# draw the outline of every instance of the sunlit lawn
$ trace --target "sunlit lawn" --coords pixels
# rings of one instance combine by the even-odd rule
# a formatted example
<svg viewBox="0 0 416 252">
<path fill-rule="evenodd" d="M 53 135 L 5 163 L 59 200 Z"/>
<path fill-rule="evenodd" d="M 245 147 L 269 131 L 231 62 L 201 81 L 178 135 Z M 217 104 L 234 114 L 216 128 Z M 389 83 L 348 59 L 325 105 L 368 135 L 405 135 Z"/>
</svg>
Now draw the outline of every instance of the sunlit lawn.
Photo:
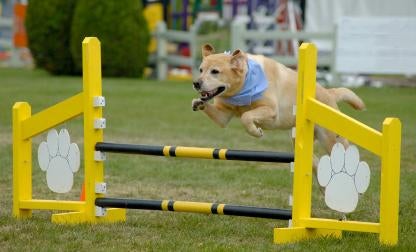
<svg viewBox="0 0 416 252">
<path fill-rule="evenodd" d="M 52 224 L 50 220 L 51 213 L 46 211 L 34 211 L 32 219 L 21 221 L 12 218 L 12 174 L 11 107 L 15 101 L 29 101 L 35 113 L 82 90 L 81 77 L 52 77 L 41 71 L 0 69 L 0 156 L 0 250 L 10 251 L 71 250 L 169 250 L 185 251 L 202 250 L 246 250 L 347 251 L 380 250 L 377 236 L 372 234 L 354 233 L 345 233 L 342 240 L 326 239 L 287 245 L 273 245 L 273 228 L 287 226 L 287 221 L 282 221 L 226 216 L 207 216 L 196 214 L 128 210 L 127 222 L 118 224 L 69 226 Z M 251 162 L 182 159 L 108 154 L 105 170 L 109 196 L 151 199 L 170 199 L 228 203 L 279 208 L 288 208 L 288 197 L 292 190 L 291 175 L 287 164 L 266 164 Z M 247 135 L 237 119 L 225 129 L 219 128 L 201 113 L 191 111 L 190 104 L 195 94 L 189 83 L 161 82 L 130 79 L 104 79 L 103 90 L 107 104 L 104 111 L 107 122 L 104 140 L 114 142 L 211 147 L 222 147 L 236 149 L 291 151 L 292 146 L 288 131 L 267 131 L 261 140 Z M 403 123 L 399 242 L 398 250 L 409 251 L 416 247 L 415 188 L 416 182 L 416 88 L 361 88 L 355 90 L 367 104 L 367 110 L 363 112 L 354 111 L 345 105 L 342 111 L 379 130 L 385 117 L 392 116 L 399 117 Z M 369 163 L 372 171 L 370 188 L 360 199 L 357 211 L 346 218 L 354 220 L 378 221 L 379 179 L 379 159 L 363 150 L 360 157 Z M 46 176 L 37 163 L 37 145 L 46 139 L 46 133 L 34 139 L 33 170 L 33 192 L 35 198 L 58 198 L 78 200 L 83 176 L 81 171 L 75 174 L 75 185 L 69 195 L 57 195 L 49 191 L 46 184 Z M 72 142 L 77 142 L 82 150 L 82 117 L 61 126 L 69 129 Z M 315 184 L 313 215 L 341 217 L 326 208 Z"/>
</svg>

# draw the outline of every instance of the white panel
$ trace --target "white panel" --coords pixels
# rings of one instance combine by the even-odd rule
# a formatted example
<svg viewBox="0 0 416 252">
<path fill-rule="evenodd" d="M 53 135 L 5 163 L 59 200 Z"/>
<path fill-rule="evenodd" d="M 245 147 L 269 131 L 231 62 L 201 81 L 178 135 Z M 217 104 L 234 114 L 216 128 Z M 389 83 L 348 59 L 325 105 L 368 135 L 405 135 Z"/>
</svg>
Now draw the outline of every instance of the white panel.
<svg viewBox="0 0 416 252">
<path fill-rule="evenodd" d="M 372 74 L 376 73 L 391 74 L 416 74 L 416 40 L 416 18 L 412 17 L 342 17 L 339 22 L 337 32 L 336 65 L 337 72 L 346 73 L 365 73 Z"/>
<path fill-rule="evenodd" d="M 393 1 L 389 0 L 347 0 L 349 1 L 341 0 L 314 0 L 312 4 L 307 4 L 305 16 L 306 20 L 305 27 L 305 31 L 316 32 L 334 31 L 332 30 L 341 17 L 345 16 L 366 17 L 395 16 L 399 16 L 403 17 L 408 16 L 415 16 L 416 10 L 416 0 L 397 0 Z M 332 48 L 332 44 L 330 41 L 320 40 L 312 40 L 317 46 L 319 52 L 324 51 L 330 51 Z"/>
<path fill-rule="evenodd" d="M 50 190 L 57 193 L 65 193 L 71 191 L 73 184 L 73 173 L 78 171 L 80 164 L 80 152 L 78 146 L 74 143 L 70 144 L 70 137 L 68 132 L 66 129 L 62 129 L 58 135 L 57 131 L 53 129 L 48 132 L 47 141 L 40 144 L 38 150 L 38 161 L 41 169 L 46 172 L 46 181 Z"/>
<path fill-rule="evenodd" d="M 341 143 L 337 143 L 332 147 L 331 156 L 325 155 L 319 161 L 317 175 L 318 181 L 321 186 L 325 187 L 325 202 L 329 208 L 340 212 L 347 213 L 354 211 L 357 205 L 359 193 L 364 193 L 368 187 L 370 180 L 370 171 L 366 162 L 359 162 L 359 155 L 358 148 L 353 145 L 349 146 L 345 152 L 344 147 Z"/>
</svg>

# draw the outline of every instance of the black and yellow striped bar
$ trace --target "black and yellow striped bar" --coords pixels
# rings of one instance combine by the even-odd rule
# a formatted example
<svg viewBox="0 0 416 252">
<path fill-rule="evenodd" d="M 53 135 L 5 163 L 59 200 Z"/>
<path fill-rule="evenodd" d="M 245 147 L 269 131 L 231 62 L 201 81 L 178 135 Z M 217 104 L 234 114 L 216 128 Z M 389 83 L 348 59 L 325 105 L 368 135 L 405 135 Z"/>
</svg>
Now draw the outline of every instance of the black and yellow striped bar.
<svg viewBox="0 0 416 252">
<path fill-rule="evenodd" d="M 256 207 L 225 204 L 213 203 L 195 202 L 185 201 L 163 200 L 128 199 L 116 198 L 98 198 L 94 201 L 96 206 L 107 208 L 111 207 L 116 208 L 137 209 L 183 212 L 224 215 L 228 215 L 250 217 L 264 218 L 273 219 L 288 220 L 292 218 L 291 210 L 267 208 Z"/>
<path fill-rule="evenodd" d="M 158 156 L 177 157 L 200 158 L 210 159 L 229 160 L 254 161 L 269 162 L 289 163 L 294 161 L 293 153 L 262 151 L 240 150 L 221 149 L 213 148 L 188 147 L 178 146 L 163 146 L 143 145 L 125 144 L 102 142 L 100 142 L 95 145 L 95 150 L 105 152 L 132 154 L 153 155 Z"/>
</svg>

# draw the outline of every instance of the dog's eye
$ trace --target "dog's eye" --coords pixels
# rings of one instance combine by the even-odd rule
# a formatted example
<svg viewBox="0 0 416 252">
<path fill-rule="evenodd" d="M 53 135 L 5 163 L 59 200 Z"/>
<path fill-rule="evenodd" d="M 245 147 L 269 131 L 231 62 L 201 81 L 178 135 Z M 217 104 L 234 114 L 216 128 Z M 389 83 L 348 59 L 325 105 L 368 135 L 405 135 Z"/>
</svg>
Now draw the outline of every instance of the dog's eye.
<svg viewBox="0 0 416 252">
<path fill-rule="evenodd" d="M 211 74 L 217 74 L 220 72 L 216 69 L 212 69 L 214 70 L 211 70 Z"/>
<path fill-rule="evenodd" d="M 201 74 L 203 72 L 202 68 L 200 68 L 199 71 Z"/>
</svg>

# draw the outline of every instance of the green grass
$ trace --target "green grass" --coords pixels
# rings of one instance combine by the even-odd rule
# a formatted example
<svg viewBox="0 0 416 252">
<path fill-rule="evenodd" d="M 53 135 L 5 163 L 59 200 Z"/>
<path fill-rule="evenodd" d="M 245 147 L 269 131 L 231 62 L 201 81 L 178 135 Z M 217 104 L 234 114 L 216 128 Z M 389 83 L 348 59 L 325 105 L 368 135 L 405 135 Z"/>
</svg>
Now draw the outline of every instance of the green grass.
<svg viewBox="0 0 416 252">
<path fill-rule="evenodd" d="M 52 224 L 50 220 L 51 213 L 47 211 L 35 211 L 31 220 L 18 221 L 11 217 L 12 199 L 12 172 L 11 107 L 15 101 L 30 101 L 34 113 L 81 91 L 81 77 L 51 77 L 40 71 L 29 71 L 0 69 L 0 129 L 0 250 L 11 251 L 67 250 L 74 251 L 91 249 L 116 251 L 149 250 L 169 250 L 184 251 L 205 250 L 262 251 L 267 250 L 324 251 L 376 251 L 389 249 L 379 245 L 377 236 L 373 234 L 353 233 L 345 232 L 342 240 L 328 239 L 309 241 L 288 245 L 273 245 L 273 228 L 287 226 L 287 221 L 281 221 L 225 216 L 207 216 L 196 214 L 128 210 L 126 223 L 117 224 L 68 226 Z M 287 199 L 291 189 L 291 175 L 287 165 L 248 162 L 158 158 L 154 157 L 109 154 L 104 168 L 110 196 L 156 199 L 169 199 L 217 202 L 272 207 L 288 208 Z M 189 83 L 164 83 L 131 79 L 104 79 L 103 90 L 107 103 L 104 112 L 107 122 L 105 140 L 114 142 L 232 148 L 245 149 L 292 151 L 288 131 L 267 131 L 263 139 L 256 139 L 247 135 L 237 119 L 226 129 L 219 128 L 201 113 L 193 112 L 190 107 L 191 101 L 195 94 Z M 406 88 L 362 88 L 355 90 L 367 103 L 367 112 L 357 112 L 344 105 L 342 111 L 379 130 L 383 119 L 388 116 L 400 117 L 403 125 L 400 208 L 399 245 L 394 249 L 402 251 L 409 251 L 416 246 L 414 239 L 416 222 L 415 214 L 416 148 L 416 89 Z M 370 188 L 360 199 L 357 211 L 347 217 L 355 220 L 378 221 L 379 185 L 379 159 L 364 150 L 360 155 L 371 165 L 372 175 Z M 34 139 L 33 172 L 33 190 L 35 198 L 78 199 L 83 176 L 80 170 L 75 176 L 75 185 L 69 194 L 57 195 L 47 190 L 45 174 L 39 169 L 36 158 L 37 144 L 46 138 L 44 134 Z M 339 217 L 324 206 L 323 199 L 315 184 L 313 210 L 314 215 Z M 82 118 L 61 125 L 69 129 L 71 140 L 77 142 L 82 149 Z"/>
</svg>

